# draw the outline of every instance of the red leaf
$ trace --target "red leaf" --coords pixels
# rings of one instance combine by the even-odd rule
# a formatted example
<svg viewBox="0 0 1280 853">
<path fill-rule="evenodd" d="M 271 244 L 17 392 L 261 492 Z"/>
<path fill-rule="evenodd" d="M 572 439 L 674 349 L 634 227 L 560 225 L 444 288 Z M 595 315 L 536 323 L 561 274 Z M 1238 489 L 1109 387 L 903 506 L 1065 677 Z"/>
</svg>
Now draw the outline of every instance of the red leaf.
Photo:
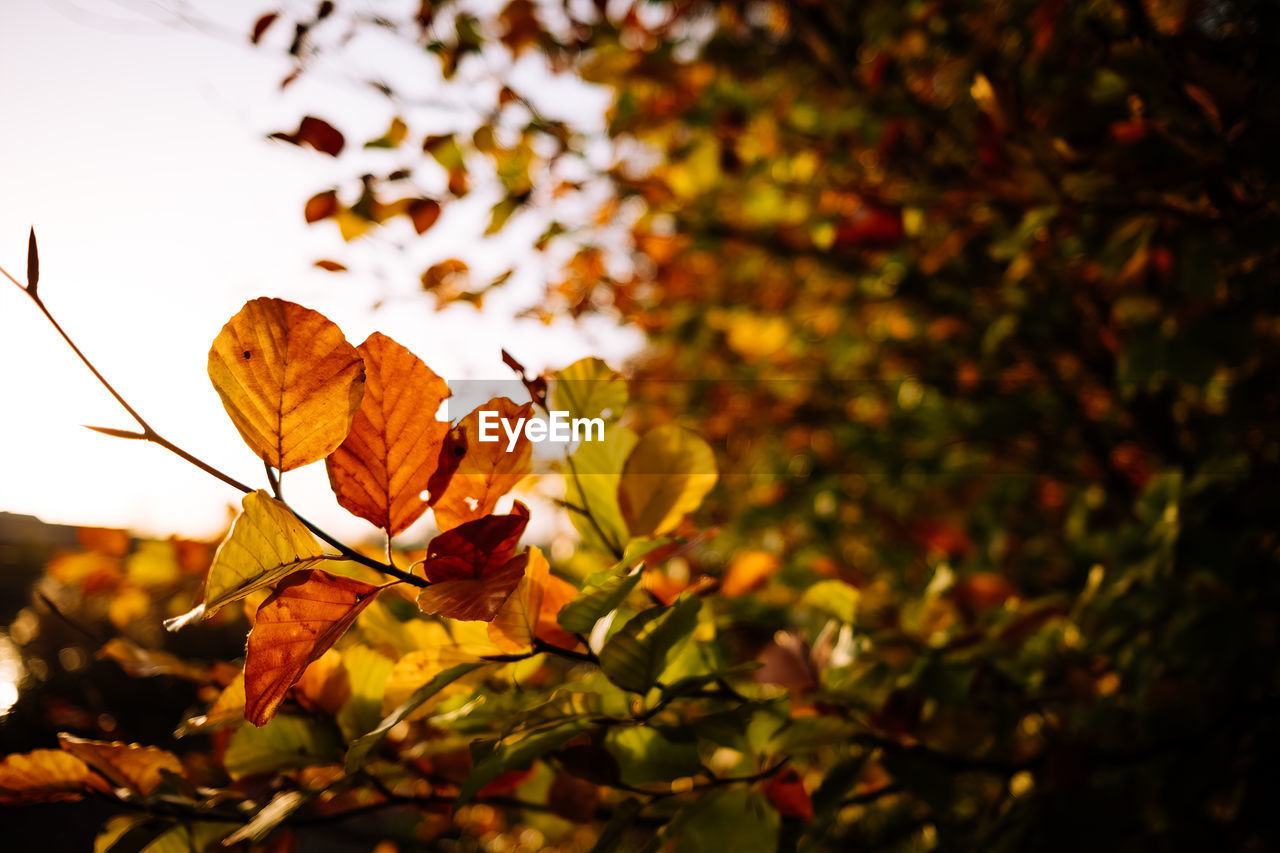
<svg viewBox="0 0 1280 853">
<path fill-rule="evenodd" d="M 260 41 L 268 29 L 280 16 L 276 13 L 272 12 L 263 15 L 255 22 L 250 39 L 252 44 L 257 45 Z"/>
<path fill-rule="evenodd" d="M 782 816 L 807 820 L 811 819 L 814 813 L 811 799 L 799 774 L 793 769 L 787 769 L 772 778 L 764 788 L 764 793 Z"/>
<path fill-rule="evenodd" d="M 523 577 L 528 560 L 528 553 L 514 556 L 514 550 L 528 522 L 528 509 L 517 501 L 511 514 L 503 516 L 492 515 L 462 524 L 436 537 L 430 544 L 423 565 L 425 575 L 432 585 L 419 594 L 418 603 L 423 611 L 455 619 L 473 621 L 491 621 Z"/>
<path fill-rule="evenodd" d="M 407 212 L 417 234 L 421 235 L 433 226 L 441 215 L 441 206 L 436 200 L 423 198 L 413 200 L 409 205 Z"/>
<path fill-rule="evenodd" d="M 297 131 L 292 134 L 281 132 L 271 134 L 269 138 L 282 140 L 297 145 L 308 145 L 318 151 L 336 157 L 343 149 L 345 145 L 343 134 L 327 122 L 313 116 L 307 116 L 302 119 Z"/>
<path fill-rule="evenodd" d="M 248 636 L 245 670 L 245 718 L 259 727 L 272 718 L 290 687 L 296 683 L 310 664 L 322 656 L 347 630 L 359 614 L 374 598 L 380 587 L 316 569 L 294 572 L 279 583 L 275 591 L 258 609 L 254 625 Z"/>
<path fill-rule="evenodd" d="M 334 215 L 339 209 L 336 191 L 330 190 L 313 195 L 304 205 L 304 220 L 309 224 L 319 221 Z"/>
</svg>

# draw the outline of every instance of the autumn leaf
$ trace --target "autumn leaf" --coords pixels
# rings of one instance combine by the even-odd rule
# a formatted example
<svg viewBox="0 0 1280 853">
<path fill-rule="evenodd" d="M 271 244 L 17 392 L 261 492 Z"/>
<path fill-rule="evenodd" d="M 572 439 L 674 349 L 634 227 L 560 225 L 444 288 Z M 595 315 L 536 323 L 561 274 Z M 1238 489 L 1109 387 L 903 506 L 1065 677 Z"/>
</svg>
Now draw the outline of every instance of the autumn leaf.
<svg viewBox="0 0 1280 853">
<path fill-rule="evenodd" d="M 440 217 L 442 210 L 441 206 L 436 200 L 425 198 L 413 199 L 408 205 L 407 214 L 410 219 L 417 234 L 421 235 L 431 228 Z"/>
<path fill-rule="evenodd" d="M 423 589 L 418 598 L 418 605 L 424 612 L 466 621 L 491 621 L 524 575 L 528 554 L 515 555 L 514 550 L 528 522 L 528 508 L 517 501 L 510 515 L 490 516 L 463 524 L 436 537 L 430 544 L 422 565 L 424 573 L 431 586 Z"/>
<path fill-rule="evenodd" d="M 318 659 L 337 641 L 381 588 L 350 578 L 312 569 L 293 573 L 280 583 L 273 594 L 258 608 L 256 621 L 248 636 L 245 669 L 245 719 L 260 727 L 274 715 L 289 688 L 300 679 L 309 665 Z"/>
<path fill-rule="evenodd" d="M 366 367 L 365 393 L 345 441 L 325 460 L 330 482 L 340 506 L 394 535 L 406 529 L 426 511 L 428 504 L 421 496 L 429 487 L 449 425 L 435 418 L 435 412 L 450 392 L 445 382 L 408 350 L 384 334 L 374 333 L 357 350 Z"/>
<path fill-rule="evenodd" d="M 328 190 L 319 193 L 308 199 L 304 206 L 304 219 L 309 225 L 334 215 L 338 212 L 339 208 L 336 190 Z"/>
<path fill-rule="evenodd" d="M 309 567 L 328 559 L 311 533 L 282 503 L 272 498 L 262 489 L 245 496 L 242 501 L 243 511 L 237 518 L 227 539 L 219 546 L 207 576 L 203 602 L 187 614 L 165 622 L 166 629 L 176 630 L 193 620 L 207 617 L 226 604 L 238 600 L 254 590 L 268 586 L 292 572 Z"/>
<path fill-rule="evenodd" d="M 7 755 L 0 763 L 0 803 L 54 802 L 80 799 L 83 793 L 90 791 L 104 793 L 110 793 L 110 787 L 79 758 L 60 750 L 40 749 L 28 753 Z"/>
<path fill-rule="evenodd" d="M 343 150 L 346 143 L 342 133 L 327 122 L 314 116 L 306 116 L 301 120 L 298 130 L 293 133 L 278 132 L 271 134 L 269 138 L 288 142 L 298 146 L 307 145 L 320 152 L 335 157 Z"/>
<path fill-rule="evenodd" d="M 282 472 L 325 458 L 343 442 L 362 399 L 364 387 L 364 366 L 357 351 L 347 341 L 338 327 L 319 313 L 282 299 L 261 298 L 250 301 L 225 325 L 213 343 L 208 360 L 208 374 L 234 424 L 255 456 Z"/>
<path fill-rule="evenodd" d="M 554 645 L 571 648 L 578 644 L 577 639 L 559 626 L 555 618 L 560 609 L 577 595 L 578 590 L 567 582 L 551 575 L 548 561 L 538 548 L 530 547 L 526 572 L 516 588 L 487 627 L 489 637 L 494 644 L 505 651 L 514 652 L 527 650 L 533 646 L 535 638 L 540 638 Z"/>
<path fill-rule="evenodd" d="M 58 738 L 63 750 L 79 759 L 106 778 L 115 787 L 128 789 L 144 796 L 151 794 L 165 779 L 163 770 L 180 776 L 185 771 L 177 756 L 163 749 L 135 744 L 104 742 L 79 738 L 65 733 L 59 733 Z"/>
<path fill-rule="evenodd" d="M 666 425 L 649 431 L 642 436 L 627 459 L 619 486 L 619 504 L 632 536 L 657 536 L 672 531 L 683 517 L 696 509 L 717 480 L 715 457 L 710 447 L 697 434 L 673 425 Z"/>
<path fill-rule="evenodd" d="M 764 788 L 764 793 L 774 807 L 782 816 L 805 820 L 813 819 L 814 813 L 812 801 L 798 772 L 790 767 L 786 769 L 772 777 Z"/>
<path fill-rule="evenodd" d="M 519 420 L 532 417 L 532 404 L 518 405 L 505 397 L 493 398 L 467 415 L 458 426 L 465 442 L 466 451 L 443 493 L 437 498 L 433 495 L 432 507 L 437 524 L 442 531 L 490 515 L 499 500 L 532 471 L 532 444 L 521 430 L 516 446 L 508 453 L 508 439 L 500 421 L 497 429 L 499 441 L 479 442 L 479 418 L 482 411 L 498 412 L 497 418 L 506 420 L 513 429 Z"/>
</svg>

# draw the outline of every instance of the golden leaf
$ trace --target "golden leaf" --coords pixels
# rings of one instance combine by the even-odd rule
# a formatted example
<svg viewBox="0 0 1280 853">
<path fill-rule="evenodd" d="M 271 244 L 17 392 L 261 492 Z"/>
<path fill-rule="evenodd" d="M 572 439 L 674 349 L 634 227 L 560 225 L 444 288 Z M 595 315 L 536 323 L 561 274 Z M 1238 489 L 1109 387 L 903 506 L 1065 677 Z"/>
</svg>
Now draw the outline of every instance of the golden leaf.
<svg viewBox="0 0 1280 853">
<path fill-rule="evenodd" d="M 85 791 L 109 792 L 111 788 L 80 759 L 61 750 L 41 749 L 23 754 L 11 754 L 0 761 L 0 803 L 49 802 L 78 800 Z"/>
<path fill-rule="evenodd" d="M 245 670 L 245 718 L 259 727 L 272 718 L 289 688 L 301 678 L 305 670 L 336 642 L 375 596 L 380 587 L 316 569 L 295 572 L 279 584 L 276 590 L 259 608 L 254 626 L 248 635 Z"/>
<path fill-rule="evenodd" d="M 394 535 L 409 527 L 427 510 L 427 502 L 421 498 L 436 470 L 440 448 L 448 432 L 449 424 L 435 419 L 435 412 L 450 393 L 446 383 L 408 350 L 387 336 L 375 332 L 358 349 L 366 368 L 365 394 L 345 440 L 325 461 L 329 479 L 340 506 Z"/>
<path fill-rule="evenodd" d="M 319 313 L 282 299 L 261 298 L 250 301 L 225 325 L 213 343 L 208 360 L 208 374 L 236 428 L 255 455 L 283 473 L 323 458 L 332 452 L 344 441 L 363 396 L 365 366 L 337 326 Z"/>
<path fill-rule="evenodd" d="M 619 503 L 632 537 L 659 536 L 672 531 L 684 516 L 696 509 L 717 481 L 716 464 L 713 452 L 703 439 L 688 430 L 672 425 L 666 425 L 649 431 L 643 435 L 627 459 L 619 486 Z"/>
<path fill-rule="evenodd" d="M 532 445 L 520 426 L 520 435 L 514 448 L 508 452 L 509 441 L 501 420 L 505 420 L 513 430 L 517 423 L 532 417 L 532 403 L 519 406 L 507 398 L 500 397 L 492 399 L 467 415 L 459 425 L 465 444 L 465 454 L 439 498 L 433 497 L 432 507 L 438 527 L 443 530 L 489 515 L 499 500 L 532 471 Z M 496 412 L 500 420 L 497 428 L 498 441 L 479 441 L 479 413 L 487 411 Z"/>
<path fill-rule="evenodd" d="M 184 768 L 177 756 L 160 748 L 140 745 L 89 740 L 76 737 L 60 732 L 58 738 L 63 750 L 79 759 L 110 781 L 115 787 L 126 788 L 143 796 L 149 795 L 165 780 L 162 771 L 168 771 L 181 776 Z"/>
</svg>

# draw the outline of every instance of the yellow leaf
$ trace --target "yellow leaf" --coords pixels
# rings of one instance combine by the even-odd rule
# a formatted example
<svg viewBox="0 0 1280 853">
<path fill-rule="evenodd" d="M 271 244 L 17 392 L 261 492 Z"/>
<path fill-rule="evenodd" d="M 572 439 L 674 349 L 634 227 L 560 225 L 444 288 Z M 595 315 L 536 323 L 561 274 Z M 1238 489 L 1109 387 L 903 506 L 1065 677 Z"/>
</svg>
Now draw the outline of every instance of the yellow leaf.
<svg viewBox="0 0 1280 853">
<path fill-rule="evenodd" d="M 595 358 L 584 358 L 558 371 L 551 391 L 552 409 L 569 412 L 570 418 L 601 418 L 607 421 L 617 420 L 622 414 L 628 400 L 628 390 L 625 380 L 602 360 Z"/>
<path fill-rule="evenodd" d="M 243 512 L 237 518 L 227 539 L 219 546 L 207 577 L 203 603 L 188 613 L 164 623 L 169 630 L 176 630 L 190 621 L 210 615 L 226 604 L 242 598 L 253 591 L 270 585 L 294 571 L 310 567 L 327 558 L 308 529 L 280 502 L 272 498 L 262 489 L 245 496 L 242 501 Z"/>
<path fill-rule="evenodd" d="M 509 451 L 506 429 L 499 420 L 496 432 L 500 440 L 484 442 L 479 440 L 479 418 L 481 412 L 496 412 L 499 419 L 505 420 L 511 429 L 515 429 L 518 422 L 532 418 L 532 404 L 518 405 L 505 397 L 493 398 L 467 415 L 458 426 L 465 444 L 465 454 L 439 498 L 434 497 L 432 506 L 437 526 L 443 531 L 491 514 L 500 498 L 516 486 L 532 469 L 532 445 L 524 433 L 522 423 L 517 444 Z M 495 434 L 492 426 L 488 434 Z"/>
<path fill-rule="evenodd" d="M 163 771 L 168 771 L 181 776 L 184 768 L 177 756 L 163 749 L 135 744 L 116 743 L 88 740 L 61 733 L 57 736 L 63 750 L 79 759 L 110 781 L 115 787 L 128 789 L 144 796 L 150 795 L 164 780 Z"/>
<path fill-rule="evenodd" d="M 319 313 L 282 299 L 261 298 L 250 301 L 225 325 L 213 343 L 208 360 L 208 374 L 236 428 L 255 455 L 282 472 L 325 458 L 345 440 L 364 391 L 364 365 L 358 353 L 347 341 L 338 327 Z"/>
<path fill-rule="evenodd" d="M 619 504 L 632 536 L 659 536 L 673 530 L 684 516 L 696 509 L 717 481 L 715 457 L 711 449 L 697 434 L 673 425 L 666 425 L 649 431 L 643 435 L 627 459 L 619 486 Z"/>
<path fill-rule="evenodd" d="M 450 393 L 446 383 L 408 350 L 387 336 L 375 332 L 357 349 L 366 367 L 365 395 L 344 442 L 325 460 L 330 482 L 340 506 L 394 535 L 405 530 L 427 510 L 427 502 L 421 498 L 436 470 L 440 449 L 449 430 L 448 423 L 435 419 L 435 412 Z"/>
<path fill-rule="evenodd" d="M 11 754 L 0 761 L 0 803 L 49 802 L 76 800 L 86 791 L 109 792 L 110 788 L 81 759 L 60 750 L 42 749 L 23 754 Z"/>
<path fill-rule="evenodd" d="M 560 628 L 554 619 L 559 609 L 577 594 L 577 590 L 566 582 L 551 575 L 548 561 L 538 548 L 530 547 L 526 572 L 516 589 L 499 610 L 493 621 L 488 623 L 488 638 L 505 652 L 519 652 L 532 648 L 535 638 L 539 636 L 555 645 L 571 648 L 577 644 L 577 639 Z"/>
</svg>

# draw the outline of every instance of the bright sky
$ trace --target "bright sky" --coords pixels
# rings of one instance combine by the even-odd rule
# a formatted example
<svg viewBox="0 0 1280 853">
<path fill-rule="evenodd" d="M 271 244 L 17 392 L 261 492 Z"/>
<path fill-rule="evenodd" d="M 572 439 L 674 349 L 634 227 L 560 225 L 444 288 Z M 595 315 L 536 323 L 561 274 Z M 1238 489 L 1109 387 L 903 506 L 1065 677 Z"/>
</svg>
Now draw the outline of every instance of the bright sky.
<svg viewBox="0 0 1280 853">
<path fill-rule="evenodd" d="M 487 303 L 483 315 L 464 305 L 439 313 L 417 291 L 416 274 L 383 239 L 344 249 L 334 226 L 306 227 L 301 204 L 315 191 L 355 173 L 362 151 L 338 161 L 264 138 L 270 131 L 292 129 L 303 113 L 340 117 L 351 146 L 386 129 L 391 109 L 336 79 L 303 80 L 281 94 L 277 85 L 288 69 L 278 52 L 251 49 L 245 35 L 267 0 L 211 0 L 203 4 L 231 34 L 227 38 L 164 25 L 133 11 L 147 5 L 103 0 L 5 0 L 0 21 L 0 265 L 22 278 L 29 225 L 36 225 L 41 255 L 40 293 L 60 321 L 113 384 L 165 436 L 245 482 L 262 484 L 262 472 L 240 440 L 205 375 L 208 346 L 223 324 L 248 299 L 267 294 L 303 303 L 336 321 L 355 344 L 377 329 L 401 341 L 445 378 L 507 378 L 498 350 L 504 346 L 531 367 L 561 366 L 590 353 L 617 363 L 637 346 L 638 338 L 606 323 L 586 328 L 511 319 L 520 292 Z M 119 526 L 155 534 L 207 535 L 221 529 L 238 494 L 159 448 L 93 434 L 79 425 L 134 426 L 17 289 L 0 280 L 0 357 L 5 365 L 0 424 L 0 510 L 33 514 L 51 522 Z M 286 488 L 298 510 L 340 536 L 357 539 L 373 530 L 334 505 L 321 463 L 287 475 Z M 480 229 L 445 218 L 422 249 L 464 255 Z M 333 275 L 311 266 L 320 257 L 340 257 L 360 269 L 363 261 L 392 259 L 386 280 L 359 273 Z M 540 285 L 536 270 L 525 272 L 524 298 Z M 489 251 L 495 275 L 512 260 Z"/>
</svg>

